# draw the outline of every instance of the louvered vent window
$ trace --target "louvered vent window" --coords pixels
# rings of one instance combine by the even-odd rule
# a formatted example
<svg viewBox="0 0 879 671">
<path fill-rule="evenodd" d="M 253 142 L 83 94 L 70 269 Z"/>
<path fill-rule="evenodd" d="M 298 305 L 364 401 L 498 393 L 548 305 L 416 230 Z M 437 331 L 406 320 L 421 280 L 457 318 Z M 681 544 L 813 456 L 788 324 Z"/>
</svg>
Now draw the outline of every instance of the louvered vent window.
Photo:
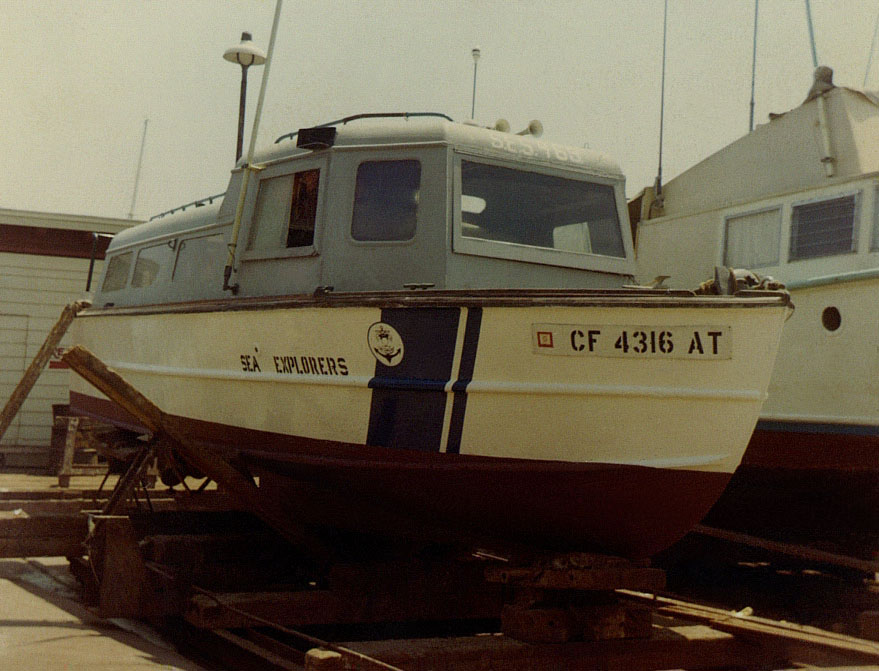
<svg viewBox="0 0 879 671">
<path fill-rule="evenodd" d="M 874 191 L 873 204 L 873 225 L 871 247 L 871 251 L 879 250 L 879 187 L 878 185 Z"/>
<path fill-rule="evenodd" d="M 796 206 L 793 207 L 790 244 L 790 260 L 813 258 L 854 252 L 856 247 L 855 235 L 856 195 Z"/>
<path fill-rule="evenodd" d="M 724 264 L 729 267 L 738 268 L 759 268 L 777 265 L 779 260 L 779 247 L 781 220 L 781 207 L 729 217 L 726 221 L 726 236 L 724 258 Z"/>
</svg>

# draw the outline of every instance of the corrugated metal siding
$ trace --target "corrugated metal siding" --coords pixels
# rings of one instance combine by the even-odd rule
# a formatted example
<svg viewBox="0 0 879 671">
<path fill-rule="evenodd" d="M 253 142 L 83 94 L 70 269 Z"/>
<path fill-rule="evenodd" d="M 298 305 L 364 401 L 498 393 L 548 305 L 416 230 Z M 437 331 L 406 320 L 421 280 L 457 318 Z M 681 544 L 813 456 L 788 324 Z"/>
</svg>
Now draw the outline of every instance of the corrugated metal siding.
<svg viewBox="0 0 879 671">
<path fill-rule="evenodd" d="M 18 342 L 17 359 L 0 357 L 3 379 L 15 378 L 0 388 L 0 396 L 5 402 L 26 367 L 37 353 L 65 305 L 84 296 L 89 260 L 2 253 L 0 257 L 0 310 L 27 315 L 24 330 L 16 333 L 22 337 Z M 18 429 L 13 433 L 11 429 L 4 438 L 3 444 L 23 446 L 47 446 L 51 440 L 52 405 L 66 403 L 68 399 L 69 371 L 47 368 L 43 372 L 18 414 L 15 425 Z M 101 261 L 94 267 L 97 274 L 101 269 Z M 61 341 L 62 347 L 68 343 L 66 338 Z"/>
<path fill-rule="evenodd" d="M 26 366 L 26 347 L 28 331 L 28 315 L 5 314 L 0 312 L 0 399 L 8 399 L 13 391 Z M 1 443 L 7 445 L 19 444 L 20 428 L 22 418 L 20 414 L 14 420 L 4 435 Z"/>
<path fill-rule="evenodd" d="M 64 306 L 84 296 L 90 259 L 7 252 L 0 252 L 0 408 L 6 402 L 27 367 L 42 345 L 48 333 L 59 317 Z M 45 368 L 2 441 L 3 446 L 47 446 L 51 441 L 52 405 L 68 403 L 69 370 Z M 118 231 L 138 222 L 18 211 L 0 210 L 0 223 L 81 230 Z M 97 261 L 94 270 L 94 283 L 100 276 L 103 262 Z M 61 340 L 61 346 L 69 345 L 68 336 Z"/>
</svg>

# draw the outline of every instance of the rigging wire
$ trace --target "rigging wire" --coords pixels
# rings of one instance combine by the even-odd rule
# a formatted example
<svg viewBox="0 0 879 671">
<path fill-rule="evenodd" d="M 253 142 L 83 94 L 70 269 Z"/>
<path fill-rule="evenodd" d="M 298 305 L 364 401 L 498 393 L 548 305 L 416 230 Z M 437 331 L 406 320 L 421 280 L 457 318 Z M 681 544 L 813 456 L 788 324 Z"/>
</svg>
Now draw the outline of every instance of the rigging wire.
<svg viewBox="0 0 879 671">
<path fill-rule="evenodd" d="M 752 58 L 751 96 L 750 105 L 749 132 L 754 130 L 755 89 L 756 60 L 757 42 L 758 20 L 758 12 L 759 0 L 755 0 L 754 13 L 754 26 L 753 35 Z"/>
<path fill-rule="evenodd" d="M 805 4 L 807 19 L 810 42 L 813 65 L 814 69 L 818 67 L 818 62 L 812 17 L 810 0 L 805 0 Z"/>
<path fill-rule="evenodd" d="M 879 6 L 877 6 L 877 12 L 873 35 L 863 82 L 862 88 L 866 89 L 868 79 L 872 65 L 873 55 L 876 48 L 877 36 L 879 36 Z"/>
</svg>

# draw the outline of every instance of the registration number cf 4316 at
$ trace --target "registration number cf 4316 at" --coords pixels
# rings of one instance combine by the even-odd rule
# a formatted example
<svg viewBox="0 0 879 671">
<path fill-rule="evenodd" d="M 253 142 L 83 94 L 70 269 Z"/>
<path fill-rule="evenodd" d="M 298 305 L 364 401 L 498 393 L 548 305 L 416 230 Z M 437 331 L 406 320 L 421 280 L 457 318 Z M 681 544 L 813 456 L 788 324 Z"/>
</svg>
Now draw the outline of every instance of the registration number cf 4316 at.
<svg viewBox="0 0 879 671">
<path fill-rule="evenodd" d="M 730 326 L 655 326 L 560 324 L 532 324 L 532 343 L 534 352 L 540 354 L 575 356 L 685 358 L 692 359 L 730 359 L 732 352 L 732 335 Z"/>
</svg>

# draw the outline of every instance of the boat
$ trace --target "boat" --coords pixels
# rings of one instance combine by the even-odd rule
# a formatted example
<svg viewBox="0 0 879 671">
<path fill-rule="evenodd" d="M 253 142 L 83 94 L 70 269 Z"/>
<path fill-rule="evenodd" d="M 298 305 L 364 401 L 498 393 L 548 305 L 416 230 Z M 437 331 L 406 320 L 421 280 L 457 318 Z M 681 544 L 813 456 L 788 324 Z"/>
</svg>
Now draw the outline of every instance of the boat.
<svg viewBox="0 0 879 671">
<path fill-rule="evenodd" d="M 732 264 L 773 276 L 785 284 L 798 308 L 782 335 L 782 345 L 765 404 L 740 468 L 707 521 L 716 526 L 784 540 L 823 540 L 855 552 L 874 553 L 876 544 L 857 541 L 879 534 L 879 391 L 876 372 L 879 365 L 876 296 L 879 280 L 879 95 L 834 85 L 830 68 L 819 67 L 805 101 L 786 113 L 770 115 L 769 120 L 661 186 L 661 203 L 650 187 L 629 204 L 637 230 L 639 276 L 670 275 L 669 286 L 682 286 L 717 264 Z"/>
<path fill-rule="evenodd" d="M 709 510 L 738 464 L 762 405 L 784 323 L 792 309 L 788 292 L 738 280 L 711 282 L 700 292 L 631 286 L 636 268 L 622 173 L 614 160 L 595 152 L 427 113 L 360 115 L 290 133 L 253 157 L 254 178 L 241 194 L 249 167 L 243 159 L 232 171 L 226 194 L 194 203 L 117 234 L 107 249 L 105 267 L 91 306 L 74 319 L 73 337 L 174 418 L 186 435 L 258 480 L 260 493 L 294 517 L 321 524 L 390 530 L 404 535 L 430 529 L 556 548 L 595 549 L 628 557 L 647 557 L 677 540 Z M 71 379 L 70 408 L 138 435 L 144 428 L 81 378 Z M 234 251 L 234 271 L 224 270 L 230 246 Z"/>
</svg>

